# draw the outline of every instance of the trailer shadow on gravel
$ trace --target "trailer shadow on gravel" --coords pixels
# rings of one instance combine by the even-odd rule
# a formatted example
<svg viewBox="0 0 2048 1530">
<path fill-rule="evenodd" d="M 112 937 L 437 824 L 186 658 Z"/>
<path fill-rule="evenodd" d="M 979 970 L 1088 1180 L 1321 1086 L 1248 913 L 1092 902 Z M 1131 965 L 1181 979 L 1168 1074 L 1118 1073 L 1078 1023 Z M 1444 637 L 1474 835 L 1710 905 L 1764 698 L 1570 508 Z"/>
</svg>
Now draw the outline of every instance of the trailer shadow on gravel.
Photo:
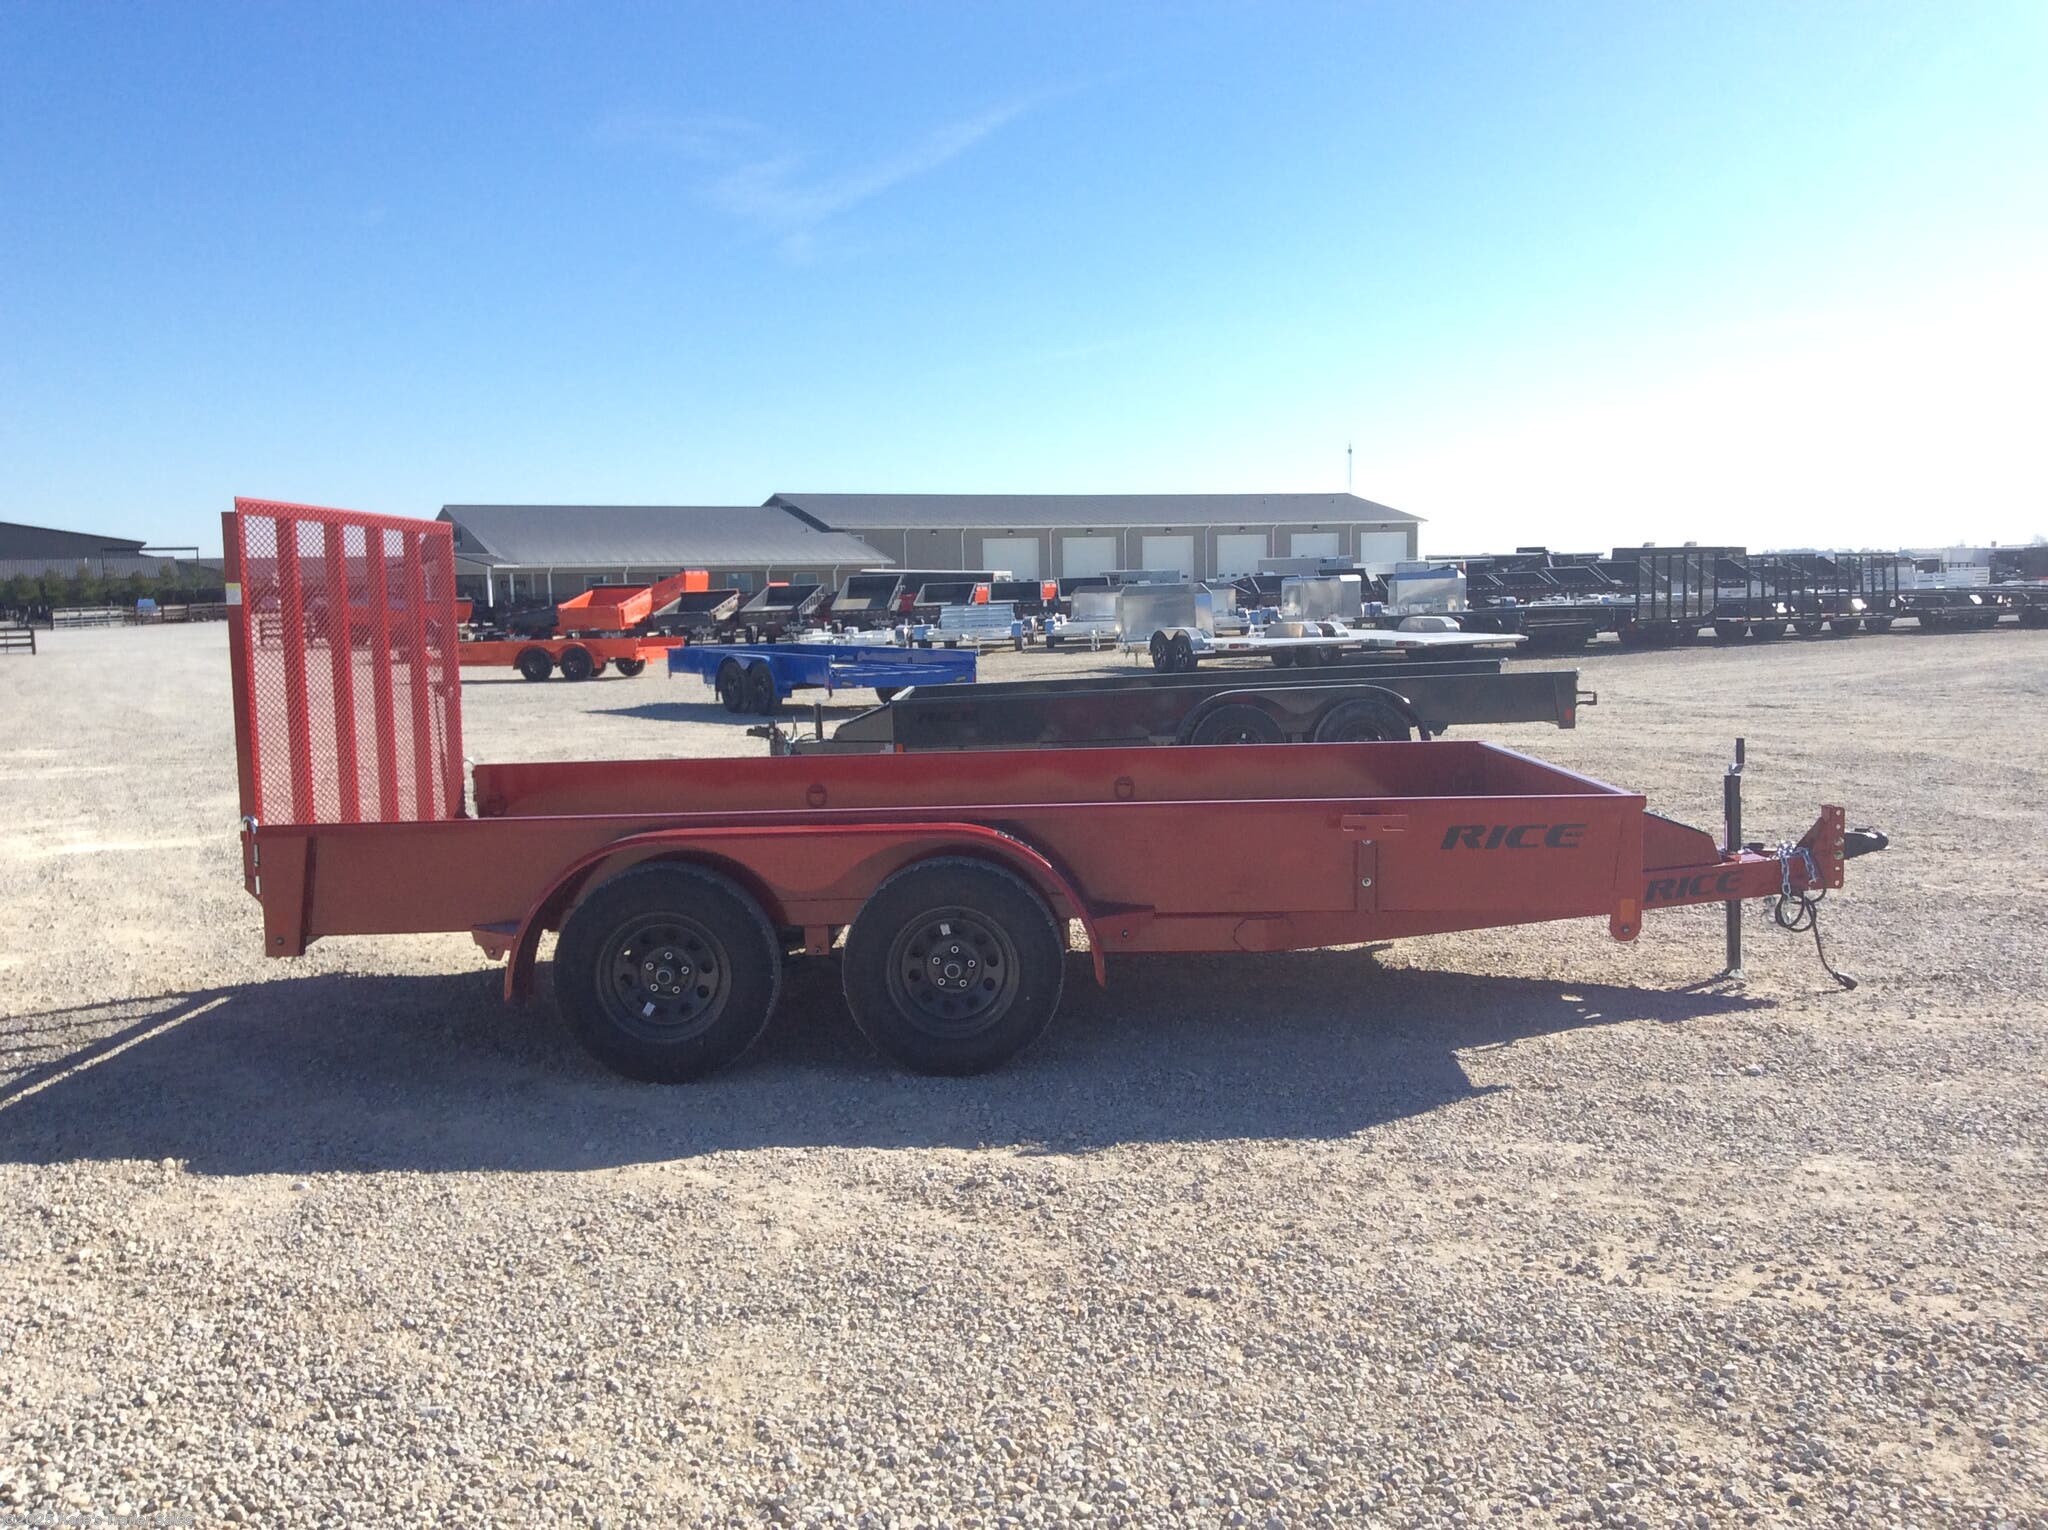
<svg viewBox="0 0 2048 1530">
<path fill-rule="evenodd" d="M 701 1084 L 671 1088 L 628 1083 L 600 1069 L 563 1033 L 549 1003 L 502 1006 L 495 971 L 429 976 L 324 975 L 17 1017 L 0 1027 L 0 1163 L 175 1159 L 204 1174 L 412 1171 L 566 1171 L 768 1147 L 1018 1147 L 1063 1154 L 1134 1142 L 1336 1138 L 1481 1096 L 1458 1058 L 1461 1051 L 1614 1022 L 1691 1022 L 1769 1006 L 1753 996 L 1380 968 L 1366 951 L 1124 961 L 1110 990 L 1098 991 L 1076 957 L 1061 1018 L 1044 1041 L 1006 1071 L 964 1081 L 910 1077 L 875 1057 L 851 1027 L 829 961 L 793 962 L 774 1027 L 737 1068 Z"/>
</svg>

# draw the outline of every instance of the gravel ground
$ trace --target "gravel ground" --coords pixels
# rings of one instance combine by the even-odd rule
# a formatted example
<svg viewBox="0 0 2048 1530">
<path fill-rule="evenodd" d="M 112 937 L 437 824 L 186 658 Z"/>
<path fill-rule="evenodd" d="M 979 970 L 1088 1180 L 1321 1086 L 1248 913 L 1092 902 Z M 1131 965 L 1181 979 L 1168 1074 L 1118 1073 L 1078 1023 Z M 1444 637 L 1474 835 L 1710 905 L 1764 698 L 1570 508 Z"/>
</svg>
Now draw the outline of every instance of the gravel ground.
<svg viewBox="0 0 2048 1530">
<path fill-rule="evenodd" d="M 1825 908 L 1831 953 L 1863 986 L 1839 993 L 1798 938 L 1753 919 L 1747 987 L 1717 986 L 1718 910 L 1658 913 L 1634 947 L 1610 943 L 1600 920 L 1280 957 L 1116 960 L 1106 993 L 1076 973 L 1054 1032 L 1009 1071 L 963 1082 L 904 1077 L 863 1050 L 821 960 L 793 967 L 776 1028 L 738 1070 L 685 1090 L 626 1084 L 582 1057 L 545 1006 L 504 1010 L 482 957 L 464 937 L 331 941 L 296 963 L 260 960 L 257 908 L 240 889 L 223 630 L 67 632 L 0 676 L 0 1523 L 557 1524 L 2040 1524 L 2048 1519 L 2048 1175 L 2043 1175 L 2048 633 L 1883 637 L 1579 660 L 1602 701 L 1577 731 L 1501 728 L 1502 741 L 1649 793 L 1655 808 L 1711 829 L 1731 738 L 1750 739 L 1752 832 L 1798 832 L 1827 799 L 1896 836 Z M 692 684 L 649 676 L 573 687 L 476 677 L 464 699 L 476 759 L 758 751 Z M 1081 671 L 1089 659 L 995 655 L 989 671 Z"/>
</svg>

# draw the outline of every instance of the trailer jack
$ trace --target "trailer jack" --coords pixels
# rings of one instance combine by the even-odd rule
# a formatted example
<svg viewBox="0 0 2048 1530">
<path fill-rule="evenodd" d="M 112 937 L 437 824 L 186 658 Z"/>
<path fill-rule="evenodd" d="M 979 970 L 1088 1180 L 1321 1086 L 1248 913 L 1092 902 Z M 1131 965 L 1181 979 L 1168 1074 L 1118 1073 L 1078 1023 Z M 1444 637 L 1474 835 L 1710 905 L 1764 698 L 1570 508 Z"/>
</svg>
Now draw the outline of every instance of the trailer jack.
<svg viewBox="0 0 2048 1530">
<path fill-rule="evenodd" d="M 1724 808 L 1728 851 L 1775 856 L 1780 868 L 1781 890 L 1769 899 L 1768 909 L 1775 924 L 1790 933 L 1813 932 L 1819 965 L 1846 991 L 1857 988 L 1857 980 L 1831 965 L 1825 952 L 1819 924 L 1819 906 L 1826 894 L 1810 847 L 1787 842 L 1771 847 L 1762 842 L 1743 843 L 1741 787 L 1746 760 L 1746 739 L 1736 739 L 1734 759 L 1724 777 Z M 1725 906 L 1726 936 L 1726 967 L 1721 977 L 1734 981 L 1743 981 L 1741 900 L 1730 900 Z M 1839 858 L 1844 861 L 1888 849 L 1889 837 L 1880 830 L 1867 827 L 1842 831 Z M 1795 864 L 1802 865 L 1806 876 L 1795 890 L 1792 871 Z"/>
</svg>

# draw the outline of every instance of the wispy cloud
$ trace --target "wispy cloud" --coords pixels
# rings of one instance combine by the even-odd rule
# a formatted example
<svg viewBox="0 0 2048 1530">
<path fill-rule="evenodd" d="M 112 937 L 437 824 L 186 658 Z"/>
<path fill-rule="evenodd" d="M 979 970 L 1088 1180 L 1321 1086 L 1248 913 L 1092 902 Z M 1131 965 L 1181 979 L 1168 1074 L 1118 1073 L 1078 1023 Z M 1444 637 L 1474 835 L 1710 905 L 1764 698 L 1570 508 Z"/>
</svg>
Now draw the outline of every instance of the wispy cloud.
<svg viewBox="0 0 2048 1530">
<path fill-rule="evenodd" d="M 713 205 L 776 236 L 784 255 L 801 260 L 814 252 L 820 230 L 832 220 L 912 180 L 938 170 L 1042 103 L 1047 97 L 1042 93 L 1014 99 L 930 130 L 906 148 L 863 165 L 831 173 L 813 173 L 803 153 L 776 144 L 770 130 L 748 119 L 714 116 L 677 118 L 630 113 L 607 119 L 598 129 L 599 141 L 657 149 L 700 166 L 705 178 L 698 189 Z"/>
</svg>

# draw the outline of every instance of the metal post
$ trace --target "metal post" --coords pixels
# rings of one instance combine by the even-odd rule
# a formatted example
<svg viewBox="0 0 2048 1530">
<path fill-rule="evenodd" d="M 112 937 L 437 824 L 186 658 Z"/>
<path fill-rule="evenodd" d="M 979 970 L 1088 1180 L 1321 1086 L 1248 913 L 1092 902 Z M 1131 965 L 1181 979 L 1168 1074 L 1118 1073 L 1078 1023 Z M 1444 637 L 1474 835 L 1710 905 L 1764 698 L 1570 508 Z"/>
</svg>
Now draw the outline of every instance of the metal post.
<svg viewBox="0 0 2048 1530">
<path fill-rule="evenodd" d="M 1746 741 L 1739 737 L 1735 743 L 1735 757 L 1724 778 L 1725 854 L 1736 855 L 1742 850 L 1742 778 L 1746 754 Z M 1741 900 L 1730 900 L 1725 904 L 1726 966 L 1723 977 L 1739 980 L 1743 978 Z"/>
</svg>

